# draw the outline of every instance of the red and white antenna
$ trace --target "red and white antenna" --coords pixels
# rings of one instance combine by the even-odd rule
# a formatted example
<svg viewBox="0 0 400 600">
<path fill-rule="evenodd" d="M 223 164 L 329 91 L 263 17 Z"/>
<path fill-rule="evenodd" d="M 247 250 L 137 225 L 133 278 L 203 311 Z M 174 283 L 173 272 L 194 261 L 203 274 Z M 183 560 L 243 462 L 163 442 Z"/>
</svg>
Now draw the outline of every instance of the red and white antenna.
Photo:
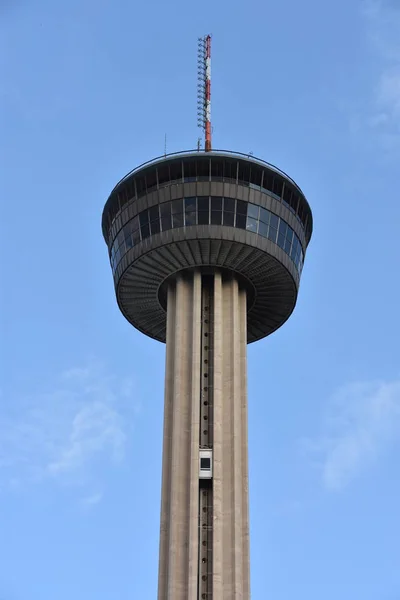
<svg viewBox="0 0 400 600">
<path fill-rule="evenodd" d="M 211 151 L 212 147 L 211 140 L 211 34 L 198 39 L 198 122 L 198 126 L 204 130 L 205 134 L 205 151 Z"/>
</svg>

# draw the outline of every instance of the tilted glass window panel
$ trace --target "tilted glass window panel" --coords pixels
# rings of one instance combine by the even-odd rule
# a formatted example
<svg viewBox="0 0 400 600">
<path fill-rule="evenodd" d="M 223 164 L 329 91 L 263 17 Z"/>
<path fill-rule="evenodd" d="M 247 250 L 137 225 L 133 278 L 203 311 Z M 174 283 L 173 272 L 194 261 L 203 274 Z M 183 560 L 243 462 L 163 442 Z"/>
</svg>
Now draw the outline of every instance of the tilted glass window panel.
<svg viewBox="0 0 400 600">
<path fill-rule="evenodd" d="M 196 197 L 187 197 L 184 199 L 185 205 L 185 212 L 191 212 L 196 210 Z"/>
<path fill-rule="evenodd" d="M 290 241 L 287 237 L 285 240 L 284 247 L 284 249 L 287 254 L 290 254 L 291 244 L 291 239 Z"/>
<path fill-rule="evenodd" d="M 237 200 L 236 205 L 236 210 L 237 214 L 243 215 L 247 216 L 247 207 L 248 203 L 244 201 L 240 200 Z"/>
<path fill-rule="evenodd" d="M 173 214 L 173 228 L 176 228 L 183 227 L 184 223 L 184 214 L 182 213 L 178 213 L 180 214 Z"/>
<path fill-rule="evenodd" d="M 259 216 L 261 222 L 268 224 L 270 219 L 270 211 L 262 207 L 260 207 L 260 218 Z"/>
<path fill-rule="evenodd" d="M 236 226 L 237 228 L 246 229 L 246 215 L 238 214 L 236 214 L 235 226 Z"/>
<path fill-rule="evenodd" d="M 197 176 L 198 180 L 209 180 L 210 159 L 206 158 L 202 158 L 197 160 Z"/>
<path fill-rule="evenodd" d="M 276 215 L 272 213 L 270 213 L 270 226 L 274 228 L 274 229 L 278 229 L 279 223 L 279 217 Z"/>
<path fill-rule="evenodd" d="M 148 212 L 146 209 L 139 214 L 139 219 L 141 227 L 144 225 L 148 224 Z"/>
<path fill-rule="evenodd" d="M 163 214 L 161 218 L 161 227 L 162 231 L 166 231 L 172 228 L 172 219 L 170 214 Z"/>
<path fill-rule="evenodd" d="M 148 191 L 151 189 L 155 188 L 157 186 L 157 182 L 156 171 L 155 169 L 146 174 L 146 186 Z"/>
<path fill-rule="evenodd" d="M 250 164 L 246 162 L 239 161 L 238 174 L 238 182 L 239 180 L 242 184 L 246 184 L 248 185 L 250 181 Z"/>
<path fill-rule="evenodd" d="M 235 199 L 231 198 L 226 198 L 226 196 L 223 200 L 223 203 L 224 211 L 231 212 L 235 212 Z"/>
<path fill-rule="evenodd" d="M 250 217 L 247 217 L 246 229 L 255 233 L 257 233 L 258 225 L 258 220 Z"/>
<path fill-rule="evenodd" d="M 182 181 L 182 163 L 180 162 L 176 162 L 178 163 L 174 163 L 170 164 L 170 180 L 173 181 Z"/>
<path fill-rule="evenodd" d="M 145 177 L 143 176 L 136 178 L 136 182 L 137 196 L 142 195 L 146 192 L 146 188 Z"/>
<path fill-rule="evenodd" d="M 138 229 L 132 233 L 133 244 L 136 245 L 136 244 L 140 243 L 140 230 Z"/>
<path fill-rule="evenodd" d="M 283 182 L 281 178 L 277 175 L 275 175 L 274 178 L 272 191 L 276 196 L 280 198 L 282 193 L 283 186 Z"/>
<path fill-rule="evenodd" d="M 287 230 L 288 226 L 287 226 L 286 222 L 281 219 L 280 218 L 279 229 L 279 234 L 283 235 L 285 238 Z"/>
<path fill-rule="evenodd" d="M 248 204 L 247 216 L 252 218 L 254 219 L 258 219 L 259 217 L 259 206 L 251 203 Z"/>
<path fill-rule="evenodd" d="M 125 245 L 127 249 L 131 248 L 133 246 L 132 237 L 132 232 L 128 229 L 130 228 L 125 228 L 125 232 L 124 230 L 125 236 Z"/>
<path fill-rule="evenodd" d="M 221 211 L 222 209 L 222 197 L 212 197 L 211 200 L 211 210 L 216 210 Z"/>
<path fill-rule="evenodd" d="M 209 220 L 209 210 L 205 211 L 199 211 L 198 214 L 198 224 L 201 225 L 208 225 L 210 221 Z"/>
<path fill-rule="evenodd" d="M 277 230 L 270 226 L 268 232 L 268 239 L 272 240 L 271 241 L 276 243 L 277 231 Z"/>
<path fill-rule="evenodd" d="M 229 159 L 228 158 L 224 159 L 224 179 L 227 180 L 232 180 L 236 181 L 237 177 L 237 160 L 233 159 Z"/>
<path fill-rule="evenodd" d="M 251 187 L 255 188 L 256 189 L 260 189 L 262 176 L 262 168 L 256 165 L 251 165 L 250 182 Z"/>
<path fill-rule="evenodd" d="M 184 171 L 184 180 L 187 181 L 195 181 L 196 179 L 196 160 L 185 160 L 183 165 Z"/>
<path fill-rule="evenodd" d="M 155 220 L 159 220 L 159 206 L 158 205 L 151 207 L 149 210 L 149 218 L 150 222 L 154 221 Z"/>
<path fill-rule="evenodd" d="M 235 214 L 232 212 L 230 212 L 224 211 L 223 216 L 223 224 L 227 226 L 234 226 Z"/>
<path fill-rule="evenodd" d="M 170 181 L 170 178 L 169 165 L 163 165 L 158 167 L 158 181 L 160 186 L 161 186 Z"/>
<path fill-rule="evenodd" d="M 211 159 L 211 176 L 213 180 L 215 180 L 222 179 L 223 175 L 223 163 L 222 159 Z"/>
<path fill-rule="evenodd" d="M 268 225 L 265 223 L 261 221 L 260 220 L 259 225 L 258 234 L 264 237 L 267 237 L 268 233 Z"/>
<path fill-rule="evenodd" d="M 187 226 L 196 225 L 197 217 L 197 213 L 193 211 L 189 212 L 186 212 L 185 215 L 185 225 Z"/>
<path fill-rule="evenodd" d="M 294 232 L 289 225 L 288 227 L 287 225 L 286 237 L 291 243 L 294 235 Z"/>
<path fill-rule="evenodd" d="M 280 232 L 278 235 L 277 243 L 280 248 L 284 249 L 285 239 L 284 234 L 283 236 Z"/>
<path fill-rule="evenodd" d="M 292 191 L 289 185 L 290 184 L 285 183 L 285 186 L 283 196 L 283 201 L 288 205 L 290 204 L 292 193 Z"/>
<path fill-rule="evenodd" d="M 222 211 L 220 210 L 211 210 L 211 224 L 217 225 L 221 225 L 222 221 Z"/>
<path fill-rule="evenodd" d="M 141 226 L 141 234 L 142 240 L 143 240 L 150 236 L 150 228 L 148 224 Z"/>
<path fill-rule="evenodd" d="M 264 170 L 264 175 L 262 187 L 269 192 L 272 191 L 273 183 L 273 178 L 272 174 L 268 171 Z"/>
<path fill-rule="evenodd" d="M 297 194 L 293 192 L 292 191 L 292 196 L 290 202 L 290 206 L 294 213 L 298 212 L 297 211 L 298 204 L 299 198 Z"/>
<path fill-rule="evenodd" d="M 171 202 L 172 210 L 172 214 L 181 214 L 183 211 L 183 203 L 182 199 L 178 199 Z"/>
<path fill-rule="evenodd" d="M 152 221 L 150 225 L 151 229 L 151 233 L 152 235 L 160 232 L 160 220 L 158 219 L 153 221 Z"/>
<path fill-rule="evenodd" d="M 207 196 L 202 196 L 198 197 L 198 210 L 201 211 L 208 211 L 209 209 L 209 197 Z"/>
<path fill-rule="evenodd" d="M 119 247 L 122 243 L 124 239 L 124 232 L 122 229 L 118 234 L 117 239 L 117 243 Z"/>
</svg>

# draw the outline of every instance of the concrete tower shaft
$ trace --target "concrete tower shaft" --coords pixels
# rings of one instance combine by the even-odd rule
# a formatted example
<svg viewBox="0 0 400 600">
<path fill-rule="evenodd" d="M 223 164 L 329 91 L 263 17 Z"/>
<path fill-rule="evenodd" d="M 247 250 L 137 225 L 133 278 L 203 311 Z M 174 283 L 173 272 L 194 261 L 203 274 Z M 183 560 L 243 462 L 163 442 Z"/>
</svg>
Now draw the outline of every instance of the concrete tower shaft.
<svg viewBox="0 0 400 600">
<path fill-rule="evenodd" d="M 247 389 L 246 378 L 247 330 L 246 292 L 234 276 L 227 276 L 217 270 L 213 275 L 203 275 L 198 271 L 181 274 L 168 288 L 167 334 L 161 526 L 158 600 L 192 600 L 217 598 L 223 600 L 248 600 L 250 596 L 249 583 L 248 459 L 247 454 Z M 211 478 L 202 478 L 201 453 L 211 456 L 212 472 Z"/>
</svg>

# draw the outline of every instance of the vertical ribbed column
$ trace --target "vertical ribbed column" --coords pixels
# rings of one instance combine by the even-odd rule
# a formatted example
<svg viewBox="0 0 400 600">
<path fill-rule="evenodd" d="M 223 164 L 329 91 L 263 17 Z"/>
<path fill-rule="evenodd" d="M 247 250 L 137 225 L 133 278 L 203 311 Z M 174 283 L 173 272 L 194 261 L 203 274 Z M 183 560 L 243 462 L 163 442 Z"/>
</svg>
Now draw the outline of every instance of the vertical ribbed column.
<svg viewBox="0 0 400 600">
<path fill-rule="evenodd" d="M 235 278 L 222 278 L 218 272 L 215 276 L 214 299 L 214 312 L 215 316 L 214 337 L 214 472 L 213 480 L 214 500 L 214 545 L 213 550 L 214 562 L 213 599 L 218 600 L 250 600 L 249 581 L 249 552 L 247 438 L 246 333 L 246 293 L 240 289 Z"/>
<path fill-rule="evenodd" d="M 247 386 L 246 375 L 247 335 L 246 292 L 240 288 L 236 279 L 217 272 L 213 276 L 196 273 L 178 277 L 168 290 L 164 434 L 159 580 L 158 600 L 249 600 L 249 544 L 247 434 Z M 203 438 L 202 445 L 212 451 L 212 478 L 199 483 L 199 457 L 200 431 Z M 199 404 L 206 388 L 207 400 Z M 204 424 L 199 424 L 203 413 Z"/>
<path fill-rule="evenodd" d="M 200 382 L 201 275 L 196 273 L 192 276 L 178 278 L 175 285 L 171 285 L 168 292 L 164 428 L 160 545 L 158 600 L 197 600 L 198 546 L 198 467 Z"/>
</svg>

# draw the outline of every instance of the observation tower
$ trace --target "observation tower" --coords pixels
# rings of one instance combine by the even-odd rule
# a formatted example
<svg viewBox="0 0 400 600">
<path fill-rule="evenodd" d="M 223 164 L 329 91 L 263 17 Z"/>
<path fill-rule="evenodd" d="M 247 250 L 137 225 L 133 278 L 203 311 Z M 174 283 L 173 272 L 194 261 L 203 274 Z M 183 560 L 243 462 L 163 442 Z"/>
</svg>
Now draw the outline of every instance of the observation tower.
<svg viewBox="0 0 400 600">
<path fill-rule="evenodd" d="M 210 109 L 211 91 L 211 36 L 199 39 L 200 99 L 200 125 L 205 129 L 205 150 L 187 151 L 166 155 L 143 164 L 126 175 L 113 189 L 103 210 L 102 231 L 108 247 L 118 305 L 125 318 L 141 332 L 166 344 L 166 366 L 158 600 L 250 600 L 248 482 L 247 399 L 247 344 L 262 339 L 277 330 L 289 317 L 295 307 L 306 250 L 312 234 L 312 213 L 303 192 L 287 174 L 270 164 L 249 155 L 212 149 Z"/>
</svg>

